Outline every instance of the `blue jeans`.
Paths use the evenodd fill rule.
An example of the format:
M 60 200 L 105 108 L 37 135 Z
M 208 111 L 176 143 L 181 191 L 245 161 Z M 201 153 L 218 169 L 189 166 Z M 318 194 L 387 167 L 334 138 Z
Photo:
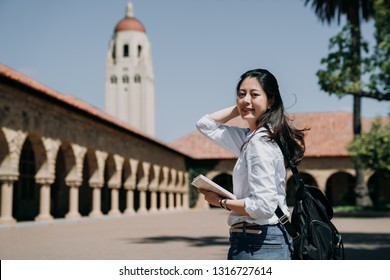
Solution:
M 261 234 L 241 233 L 230 233 L 230 247 L 228 253 L 228 259 L 231 260 L 292 260 L 293 249 L 292 240 L 282 225 L 278 224 L 276 225 L 265 225 L 256 227 L 256 229 L 261 229 L 262 233 Z

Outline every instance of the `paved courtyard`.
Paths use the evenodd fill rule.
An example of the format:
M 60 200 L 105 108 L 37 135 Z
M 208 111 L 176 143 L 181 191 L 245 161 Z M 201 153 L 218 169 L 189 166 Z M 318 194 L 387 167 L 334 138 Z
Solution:
M 106 217 L 99 219 L 84 218 L 78 221 L 56 220 L 52 223 L 48 224 L 28 222 L 18 223 L 15 227 L 0 226 L 0 260 L 28 260 L 33 259 L 42 260 L 127 260 L 131 259 L 144 260 L 224 260 L 228 249 L 228 227 L 226 223 L 227 212 L 220 209 L 194 210 L 153 214 L 140 214 L 124 217 Z M 346 218 L 338 217 L 333 220 L 343 236 L 347 259 L 355 259 L 390 260 L 390 217 Z

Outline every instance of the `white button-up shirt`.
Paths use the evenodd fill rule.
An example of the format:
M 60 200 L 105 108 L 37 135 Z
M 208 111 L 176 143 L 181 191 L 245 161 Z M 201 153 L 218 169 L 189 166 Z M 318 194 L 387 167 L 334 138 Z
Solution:
M 244 221 L 251 223 L 256 223 L 261 225 L 278 223 L 278 218 L 275 213 L 278 204 L 285 214 L 289 215 L 286 200 L 285 182 L 286 173 L 286 169 L 284 165 L 284 159 L 280 149 L 274 141 L 267 140 L 267 130 L 263 128 L 251 133 L 248 128 L 242 128 L 222 125 L 211 119 L 206 115 L 199 120 L 196 125 L 199 131 L 208 138 L 238 157 L 233 172 L 233 192 L 238 199 L 245 199 L 245 210 L 250 216 L 243 216 L 233 211 L 229 214 L 228 221 L 229 226 Z M 242 148 L 243 144 L 249 139 L 248 143 Z

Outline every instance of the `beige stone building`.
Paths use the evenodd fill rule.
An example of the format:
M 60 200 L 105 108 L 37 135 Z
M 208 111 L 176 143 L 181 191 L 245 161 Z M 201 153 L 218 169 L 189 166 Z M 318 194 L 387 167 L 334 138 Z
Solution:
M 55 218 L 78 219 L 83 216 L 98 217 L 105 215 L 125 215 L 137 212 L 176 211 L 188 208 L 188 179 L 186 163 L 187 156 L 163 143 L 71 96 L 65 96 L 11 69 L 4 65 L 0 65 L 0 178 L 1 185 L 0 200 L 0 224 L 13 224 L 19 221 L 50 221 Z

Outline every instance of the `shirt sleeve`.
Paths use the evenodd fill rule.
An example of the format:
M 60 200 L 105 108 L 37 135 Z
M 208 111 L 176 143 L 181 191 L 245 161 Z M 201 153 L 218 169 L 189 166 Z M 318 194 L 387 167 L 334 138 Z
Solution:
M 252 139 L 248 144 L 246 152 L 246 157 L 248 168 L 248 175 L 249 191 L 250 195 L 245 200 L 245 210 L 253 219 L 269 219 L 273 217 L 278 204 L 276 177 L 276 164 L 275 160 L 277 157 L 276 152 L 272 146 L 272 143 L 260 137 L 254 137 L 257 139 Z
M 231 126 L 226 126 L 219 123 L 213 120 L 206 115 L 199 120 L 196 124 L 197 129 L 205 136 L 212 141 L 230 152 L 236 156 L 240 156 L 241 147 L 243 143 L 246 136 L 245 129 L 237 127 Z

